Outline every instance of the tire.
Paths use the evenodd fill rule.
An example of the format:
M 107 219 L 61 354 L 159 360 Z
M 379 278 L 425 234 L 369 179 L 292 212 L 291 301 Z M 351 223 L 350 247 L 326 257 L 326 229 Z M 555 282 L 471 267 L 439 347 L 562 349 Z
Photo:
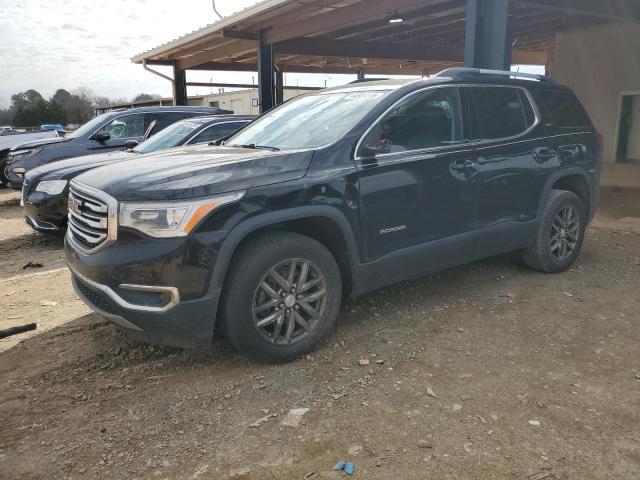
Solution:
M 3 152 L 0 152 L 0 185 L 7 186 L 9 182 L 7 177 L 5 175 L 4 171 L 6 167 L 7 158 L 7 154 Z
M 335 323 L 339 311 L 342 292 L 341 274 L 333 256 L 322 244 L 308 237 L 290 232 L 273 232 L 249 241 L 234 255 L 224 286 L 220 311 L 223 335 L 239 352 L 259 362 L 280 363 L 292 361 L 312 351 L 322 339 L 328 335 Z M 293 270 L 293 282 L 288 281 Z M 293 294 L 291 288 L 297 289 Z
M 536 236 L 535 243 L 524 252 L 523 260 L 530 268 L 547 273 L 558 273 L 567 270 L 575 262 L 582 248 L 587 222 L 587 217 L 584 205 L 578 196 L 572 192 L 561 190 L 552 190 L 545 203 L 539 228 Z M 573 216 L 568 214 L 573 211 Z

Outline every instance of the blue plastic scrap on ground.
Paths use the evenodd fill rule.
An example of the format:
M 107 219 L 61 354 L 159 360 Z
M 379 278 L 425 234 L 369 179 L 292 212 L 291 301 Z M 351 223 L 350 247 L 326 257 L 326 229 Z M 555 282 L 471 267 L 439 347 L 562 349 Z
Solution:
M 347 473 L 348 475 L 352 475 L 354 472 L 355 468 L 355 464 L 343 460 L 337 463 L 334 468 L 335 471 L 343 471 Z

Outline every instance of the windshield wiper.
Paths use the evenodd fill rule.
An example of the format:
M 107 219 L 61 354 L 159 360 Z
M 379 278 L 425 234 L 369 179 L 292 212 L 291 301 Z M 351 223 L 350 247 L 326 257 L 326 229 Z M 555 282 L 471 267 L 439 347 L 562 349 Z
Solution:
M 244 148 L 249 149 L 263 149 L 273 151 L 279 151 L 280 149 L 276 147 L 261 145 L 256 145 L 254 142 L 250 144 L 236 145 L 232 145 L 232 146 Z

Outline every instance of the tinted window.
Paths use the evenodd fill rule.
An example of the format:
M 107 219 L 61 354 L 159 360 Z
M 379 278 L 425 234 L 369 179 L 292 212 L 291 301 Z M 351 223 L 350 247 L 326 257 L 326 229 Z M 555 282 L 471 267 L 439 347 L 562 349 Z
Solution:
M 183 120 L 175 123 L 162 130 L 156 135 L 149 138 L 134 148 L 135 152 L 148 153 L 180 145 L 189 138 L 201 127 L 201 123 L 187 120 Z
M 528 98 L 521 89 L 508 87 L 473 87 L 469 89 L 475 107 L 476 121 L 479 139 L 501 139 L 516 136 L 523 133 L 535 123 L 535 117 Z
M 462 142 L 464 137 L 463 132 L 462 109 L 459 88 L 438 88 L 410 96 L 398 103 L 370 132 L 361 145 L 374 149 L 380 153 L 389 153 L 432 148 L 451 145 Z M 358 156 L 367 156 L 359 151 Z
M 193 117 L 198 115 L 193 115 L 188 113 L 182 112 L 166 112 L 164 113 L 151 113 L 147 114 L 147 128 L 151 123 L 155 121 L 155 123 L 150 133 L 150 136 L 154 135 L 160 131 L 173 124 L 179 121 L 184 119 Z
M 223 138 L 231 134 L 241 128 L 245 123 L 234 122 L 236 123 L 224 123 L 210 126 L 198 134 L 194 139 L 189 142 L 190 144 L 210 142 Z
M 554 89 L 540 90 L 539 94 L 542 101 L 555 123 L 560 127 L 580 127 L 591 126 L 591 122 L 587 113 L 573 92 L 568 90 Z
M 65 136 L 68 138 L 78 138 L 90 133 L 93 133 L 105 119 L 113 114 L 105 113 L 93 119 L 76 130 L 72 133 Z
M 142 137 L 144 134 L 144 114 L 133 114 L 115 118 L 102 129 L 109 133 L 112 138 L 121 138 Z

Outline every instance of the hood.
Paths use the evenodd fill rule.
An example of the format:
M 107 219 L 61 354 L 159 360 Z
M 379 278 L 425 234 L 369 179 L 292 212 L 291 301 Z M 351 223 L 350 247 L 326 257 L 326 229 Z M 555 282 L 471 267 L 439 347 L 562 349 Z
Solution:
M 50 138 L 30 141 L 30 142 L 21 143 L 11 148 L 11 151 L 28 149 L 46 145 L 53 144 L 68 142 L 72 139 L 70 138 L 56 137 L 58 138 Z
M 105 153 L 75 157 L 42 165 L 32 170 L 27 174 L 31 180 L 36 178 L 43 179 L 70 179 L 81 173 L 91 169 L 110 164 L 111 162 L 131 159 L 139 155 L 130 151 L 117 151 Z
M 299 179 L 306 175 L 314 150 L 305 150 L 278 152 L 228 147 L 197 146 L 195 147 L 181 147 L 139 157 L 136 161 L 119 163 L 94 169 L 77 177 L 77 181 L 106 192 L 118 200 L 133 200 L 144 201 L 189 199 Z

